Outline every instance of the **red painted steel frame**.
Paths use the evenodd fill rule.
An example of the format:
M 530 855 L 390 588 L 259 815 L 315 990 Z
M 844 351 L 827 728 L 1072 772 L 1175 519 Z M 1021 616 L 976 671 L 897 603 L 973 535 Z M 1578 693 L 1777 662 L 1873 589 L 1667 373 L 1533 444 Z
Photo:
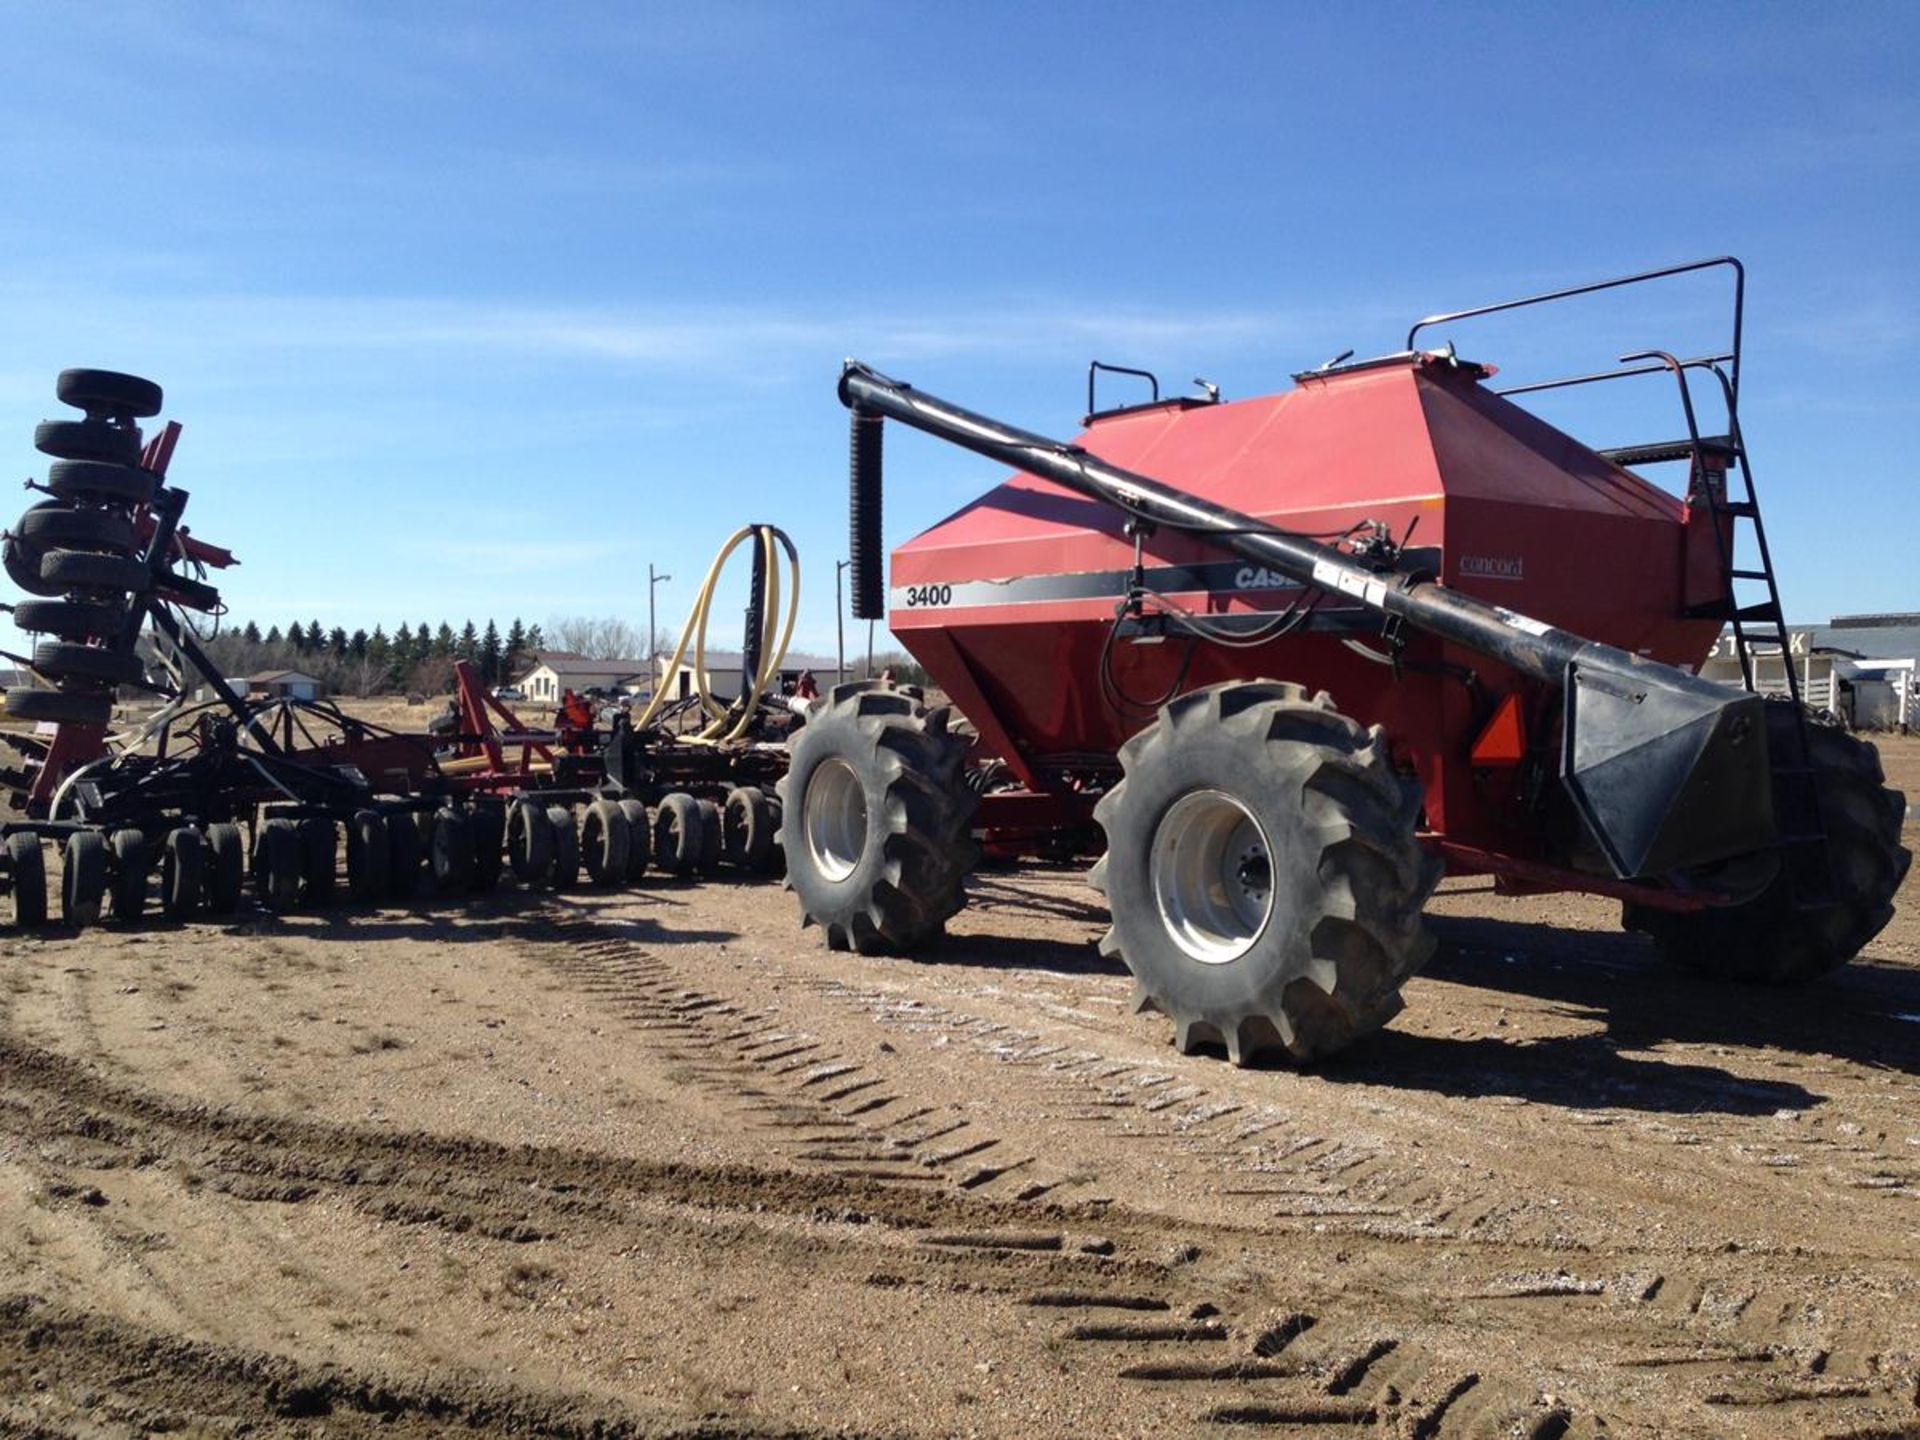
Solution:
M 482 754 L 488 759 L 489 771 L 470 777 L 496 781 L 530 776 L 536 758 L 550 766 L 561 738 L 556 731 L 535 731 L 524 725 L 504 703 L 488 692 L 478 671 L 468 661 L 458 660 L 454 667 L 461 739 L 456 748 L 456 757 L 467 758 Z M 519 757 L 510 767 L 504 753 L 508 747 L 518 747 Z M 506 724 L 505 733 L 495 724 L 495 715 Z
M 1567 869 L 1511 855 L 1499 854 L 1428 834 L 1420 837 L 1424 844 L 1444 857 L 1449 877 L 1484 875 L 1495 877 L 1497 889 L 1509 894 L 1584 892 L 1636 903 L 1650 908 L 1676 912 L 1694 912 L 1725 903 L 1728 898 L 1715 892 L 1697 891 L 1685 892 L 1652 887 Z
M 29 793 L 27 811 L 29 815 L 46 816 L 53 797 L 60 785 L 73 771 L 107 754 L 105 743 L 107 726 L 87 724 L 62 723 L 56 726 L 55 733 Z

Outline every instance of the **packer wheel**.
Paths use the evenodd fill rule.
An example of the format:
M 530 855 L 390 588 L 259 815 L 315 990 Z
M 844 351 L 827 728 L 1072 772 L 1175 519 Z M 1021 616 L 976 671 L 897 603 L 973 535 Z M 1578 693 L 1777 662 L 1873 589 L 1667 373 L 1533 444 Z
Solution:
M 387 893 L 390 899 L 401 902 L 409 901 L 417 891 L 423 858 L 423 847 L 418 824 L 411 812 L 393 811 L 384 816 L 387 839 L 388 866 Z
M 122 924 L 133 924 L 141 918 L 147 902 L 150 876 L 151 857 L 143 833 L 132 828 L 114 831 L 109 842 L 112 863 L 109 890 L 113 920 Z
M 773 804 L 765 792 L 756 787 L 742 786 L 731 790 L 725 798 L 722 826 L 724 859 L 730 864 L 757 873 L 764 872 L 775 849 L 774 834 L 776 827 Z
M 218 822 L 208 826 L 206 831 L 205 904 L 207 913 L 218 916 L 231 916 L 239 910 L 243 896 L 246 867 L 246 848 L 244 834 L 238 825 L 228 822 Z
M 551 866 L 554 849 L 553 828 L 544 806 L 530 797 L 521 797 L 509 805 L 506 817 L 506 851 L 508 862 L 516 878 L 529 886 L 544 880 Z
M 552 857 L 547 881 L 555 891 L 565 891 L 575 889 L 579 882 L 581 863 L 580 839 L 571 809 L 567 806 L 555 805 L 548 808 L 547 813 L 552 839 Z
M 61 911 L 63 921 L 70 926 L 81 929 L 99 922 L 107 890 L 108 850 L 105 837 L 95 830 L 78 830 L 68 836 L 63 847 Z
M 183 920 L 191 917 L 201 906 L 206 884 L 206 856 L 203 838 L 199 831 L 190 827 L 179 827 L 170 831 L 163 842 L 160 860 L 160 894 L 162 913 L 171 920 Z
M 125 592 L 143 592 L 150 587 L 151 573 L 145 560 L 128 556 L 100 554 L 87 551 L 55 549 L 47 551 L 41 560 L 40 573 L 43 582 L 61 589 Z
M 47 599 L 20 601 L 14 606 L 14 624 L 23 631 L 53 635 L 67 642 L 115 638 L 123 628 L 126 617 L 123 608 L 114 605 Z
M 140 683 L 145 677 L 145 668 L 139 656 L 132 652 L 62 641 L 47 641 L 35 646 L 33 669 L 55 680 L 72 679 L 92 681 L 114 686 Z
M 617 802 L 629 825 L 629 846 L 625 879 L 626 883 L 633 884 L 642 878 L 651 859 L 652 829 L 645 805 L 637 799 L 623 798 Z
M 43 550 L 61 547 L 102 551 L 124 556 L 132 555 L 137 543 L 134 523 L 129 515 L 106 509 L 77 509 L 63 505 L 44 505 L 28 509 L 16 528 L 22 539 Z
M 435 888 L 440 894 L 465 894 L 472 889 L 475 864 L 473 829 L 467 811 L 450 805 L 439 809 L 433 816 L 430 852 L 430 867 Z
M 44 855 L 39 834 L 23 831 L 6 836 L 6 849 L 15 925 L 20 930 L 36 929 L 45 925 L 47 918 L 47 899 Z
M 347 826 L 346 864 L 349 896 L 357 904 L 372 904 L 381 899 L 388 887 L 390 879 L 389 837 L 386 819 L 377 811 L 363 808 L 351 817 Z
M 152 472 L 135 465 L 112 464 L 85 460 L 61 460 L 48 467 L 47 486 L 60 498 L 104 502 L 136 507 L 150 504 L 159 478 Z
M 722 809 L 716 802 L 702 798 L 696 801 L 701 821 L 698 868 L 704 876 L 717 873 L 723 854 L 724 841 Z
M 704 837 L 705 819 L 694 797 L 684 792 L 673 792 L 663 797 L 656 808 L 653 829 L 653 859 L 658 868 L 672 876 L 683 877 L 691 874 L 699 864 L 705 845 Z
M 504 841 L 505 815 L 501 806 L 490 804 L 480 804 L 470 809 L 469 813 L 473 834 L 474 856 L 473 889 L 478 893 L 489 893 L 497 888 L 505 867 Z
M 112 720 L 113 698 L 111 693 L 76 693 L 39 689 L 16 689 L 7 694 L 7 713 L 13 718 L 25 721 L 43 721 L 59 724 L 106 725 Z
M 292 820 L 282 817 L 264 820 L 257 828 L 253 857 L 253 877 L 256 895 L 262 905 L 270 911 L 283 912 L 292 910 L 299 903 L 304 867 L 299 833 Z
M 311 817 L 298 824 L 301 867 L 301 903 L 308 908 L 323 908 L 333 902 L 337 884 L 338 858 L 338 834 L 334 821 L 320 817 Z
M 619 886 L 626 881 L 631 845 L 631 827 L 617 800 L 601 797 L 588 805 L 581 819 L 579 838 L 581 854 L 589 880 L 596 886 L 609 887 Z

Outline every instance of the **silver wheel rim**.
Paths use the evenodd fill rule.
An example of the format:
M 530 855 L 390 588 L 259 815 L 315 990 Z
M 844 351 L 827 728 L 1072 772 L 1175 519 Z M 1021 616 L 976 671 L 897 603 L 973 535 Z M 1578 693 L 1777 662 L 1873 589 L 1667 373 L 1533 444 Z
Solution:
M 853 873 L 864 851 L 867 837 L 866 796 L 859 775 L 845 759 L 833 758 L 821 762 L 810 777 L 804 799 L 805 827 L 808 849 L 817 869 L 828 881 L 843 881 Z
M 1254 817 L 1240 802 L 1222 791 L 1206 789 L 1184 795 L 1164 814 L 1154 832 L 1150 853 L 1150 876 L 1156 907 L 1166 932 L 1187 955 L 1205 964 L 1229 964 L 1248 952 L 1265 928 L 1272 913 L 1271 861 L 1267 839 Z

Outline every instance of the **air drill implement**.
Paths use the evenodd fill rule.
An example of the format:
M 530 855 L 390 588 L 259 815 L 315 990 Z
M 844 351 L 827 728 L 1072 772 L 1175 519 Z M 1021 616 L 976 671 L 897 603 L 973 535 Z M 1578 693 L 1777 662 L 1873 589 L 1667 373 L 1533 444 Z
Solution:
M 1732 345 L 1691 361 L 1648 351 L 1636 367 L 1501 390 L 1450 345 L 1303 371 L 1290 392 L 1224 402 L 1216 389 L 1165 399 L 1149 373 L 1094 363 L 1084 432 L 1067 442 L 1019 429 L 848 361 L 837 389 L 851 416 L 851 555 L 856 615 L 884 617 L 953 707 L 864 686 L 839 687 L 809 715 L 784 785 L 789 883 L 830 944 L 908 952 L 935 939 L 964 902 L 976 838 L 995 854 L 1098 855 L 1089 878 L 1106 896 L 1113 924 L 1102 944 L 1134 973 L 1137 1004 L 1169 1013 L 1179 1045 L 1311 1061 L 1384 1024 L 1433 946 L 1420 912 L 1442 872 L 1491 875 L 1502 891 L 1580 890 L 1615 897 L 1667 959 L 1714 976 L 1752 980 L 1802 980 L 1845 962 L 1884 925 L 1910 857 L 1901 842 L 1901 804 L 1866 742 L 1807 722 L 1798 703 L 1713 684 L 1693 673 L 1728 623 L 1745 636 L 1783 625 L 1737 413 L 1743 270 L 1724 256 L 1438 317 L 1414 329 L 1700 272 L 1734 276 Z M 880 553 L 882 436 L 890 419 L 1012 468 L 1012 476 L 892 553 L 890 589 Z M 1516 404 L 1520 394 L 1638 374 L 1678 383 L 1688 428 L 1683 439 L 1599 452 Z M 1096 409 L 1095 380 L 1114 372 L 1153 384 L 1147 402 Z M 1688 384 L 1703 377 L 1725 402 L 1726 433 L 1702 436 Z M 1682 495 L 1637 472 L 1673 460 L 1689 464 Z M 1745 528 L 1760 559 L 1734 562 Z M 1767 600 L 1735 593 L 1763 580 Z

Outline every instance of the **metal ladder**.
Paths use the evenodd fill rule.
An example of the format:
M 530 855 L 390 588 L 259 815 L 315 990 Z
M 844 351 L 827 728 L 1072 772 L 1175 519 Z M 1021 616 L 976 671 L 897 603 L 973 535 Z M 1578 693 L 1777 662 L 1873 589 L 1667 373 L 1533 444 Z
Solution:
M 1422 318 L 1408 330 L 1406 349 L 1413 352 L 1422 329 L 1709 271 L 1728 270 L 1733 280 L 1730 342 L 1724 351 L 1686 360 L 1656 349 L 1619 357 L 1622 368 L 1502 387 L 1494 393 L 1511 397 L 1670 371 L 1676 381 L 1687 423 L 1687 436 L 1678 440 L 1598 452 L 1626 468 L 1684 460 L 1690 462 L 1689 502 L 1708 506 L 1727 584 L 1724 597 L 1689 610 L 1690 618 L 1719 618 L 1731 626 L 1745 689 L 1757 694 L 1750 650 L 1754 640 L 1778 643 L 1795 721 L 1793 755 L 1770 755 L 1775 788 L 1779 850 L 1790 877 L 1795 908 L 1810 909 L 1837 903 L 1839 896 L 1815 774 L 1808 723 L 1771 556 L 1738 417 L 1738 393 L 1744 324 L 1745 268 L 1736 257 L 1718 256 Z M 1706 370 L 1717 379 L 1725 403 L 1728 433 L 1714 438 L 1700 436 L 1688 384 L 1688 370 Z M 1737 561 L 1740 520 L 1750 521 L 1758 564 L 1742 567 Z M 1765 585 L 1765 599 L 1743 604 L 1737 595 L 1741 584 Z M 1728 479 L 1737 471 L 1742 494 L 1728 495 Z
M 1665 352 L 1647 352 L 1624 359 L 1653 359 L 1671 369 L 1678 383 L 1689 435 L 1683 440 L 1599 452 L 1626 468 L 1686 459 L 1689 464 L 1688 503 L 1707 507 L 1727 586 L 1722 599 L 1688 608 L 1691 617 L 1722 619 L 1730 627 L 1745 689 L 1755 694 L 1753 645 L 1777 645 L 1794 718 L 1795 754 L 1770 757 L 1775 788 L 1777 835 L 1796 910 L 1814 909 L 1837 903 L 1839 897 L 1812 758 L 1807 709 L 1795 665 L 1771 552 L 1739 421 L 1735 383 L 1717 361 L 1684 362 Z M 1728 434 L 1701 437 L 1684 372 L 1690 368 L 1707 370 L 1718 381 L 1727 412 Z M 1740 524 L 1749 522 L 1757 565 L 1740 565 Z M 1742 604 L 1738 591 L 1743 583 L 1764 586 L 1765 598 Z M 1732 493 L 1733 476 L 1739 477 L 1740 494 Z

